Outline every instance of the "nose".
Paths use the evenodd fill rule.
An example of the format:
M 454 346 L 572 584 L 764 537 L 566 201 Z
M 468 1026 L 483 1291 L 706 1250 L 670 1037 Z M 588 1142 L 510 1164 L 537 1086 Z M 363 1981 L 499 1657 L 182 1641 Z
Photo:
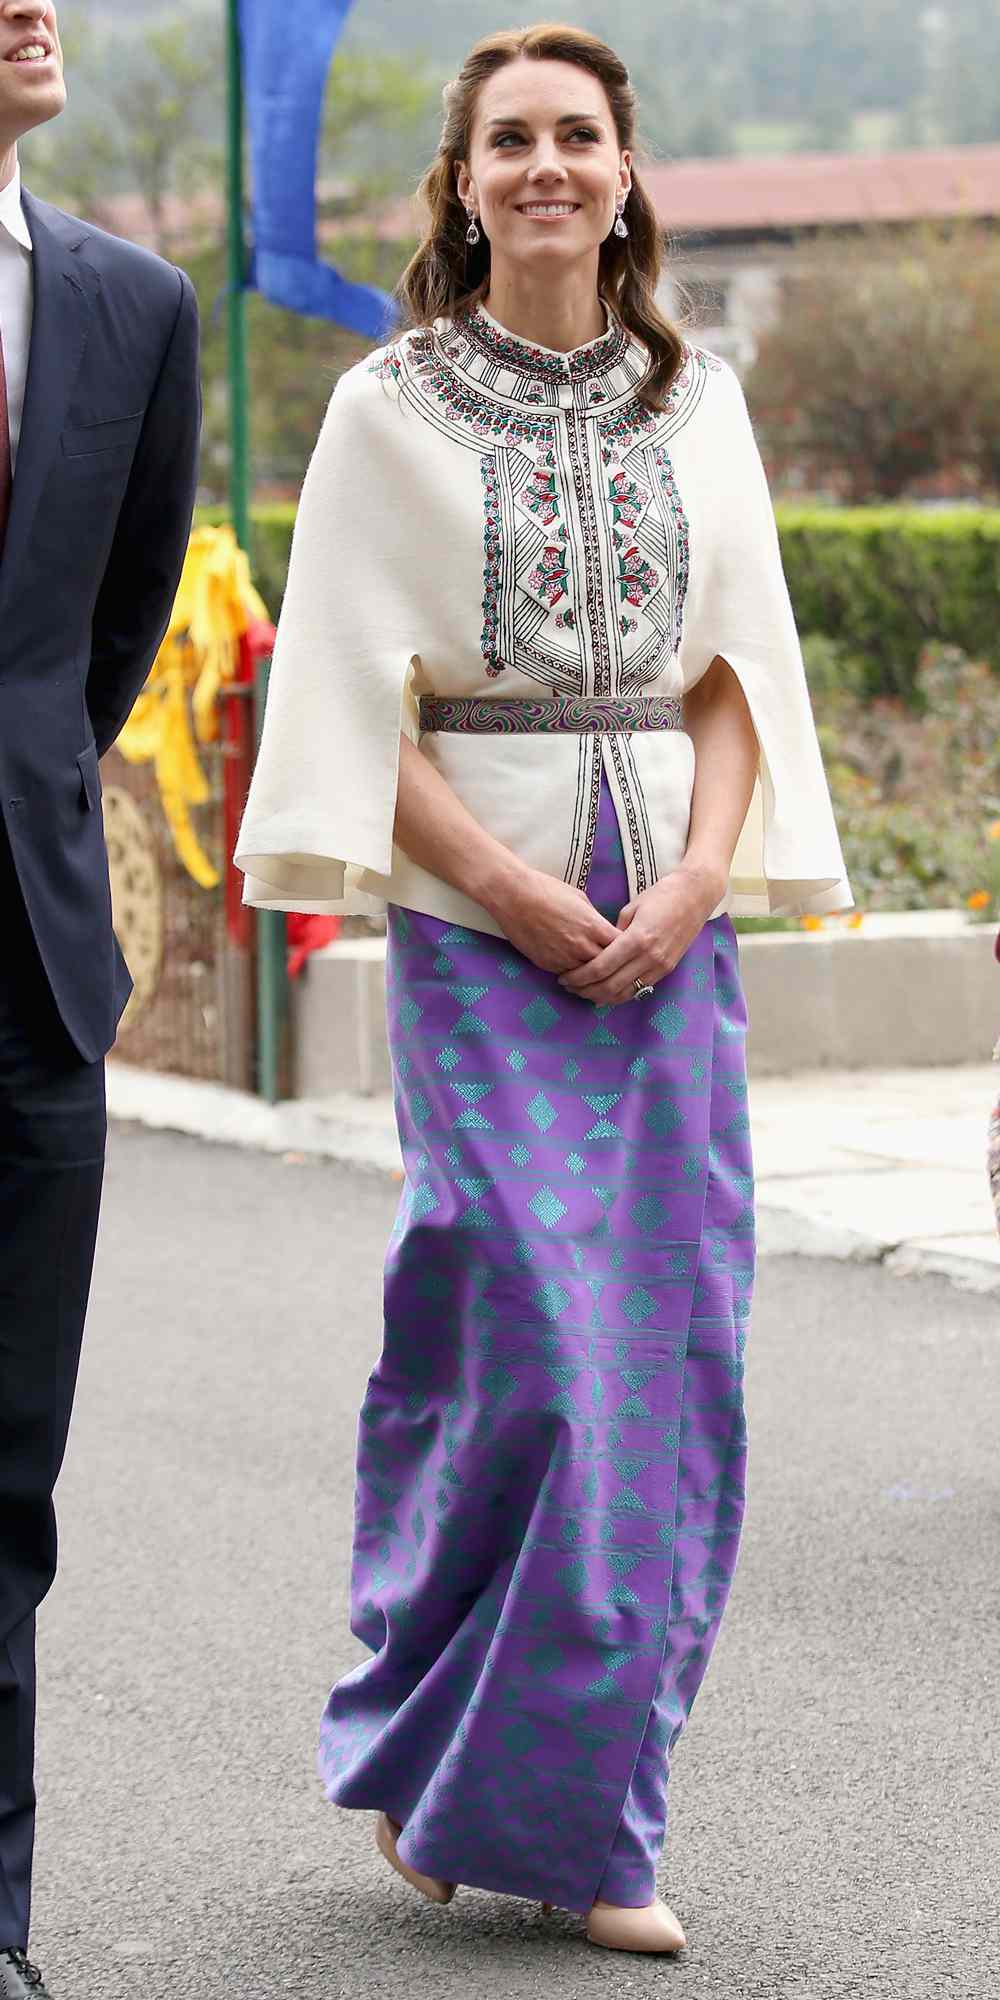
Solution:
M 0 11 L 4 19 L 14 25 L 22 21 L 38 23 L 44 19 L 47 9 L 47 0 L 2 0 Z
M 528 178 L 532 183 L 547 184 L 566 181 L 566 169 L 551 146 L 541 145 L 539 150 L 529 169 Z

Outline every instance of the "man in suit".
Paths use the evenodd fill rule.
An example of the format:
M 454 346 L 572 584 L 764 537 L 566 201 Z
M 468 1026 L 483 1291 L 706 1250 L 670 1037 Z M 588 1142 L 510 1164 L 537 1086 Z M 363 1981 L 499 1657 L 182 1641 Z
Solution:
M 189 281 L 172 266 L 22 193 L 16 142 L 62 109 L 66 93 L 55 9 L 47 0 L 0 0 L 0 1170 L 0 2000 L 44 2000 L 45 1989 L 27 1954 L 35 1801 L 33 1775 L 36 1610 L 54 1578 L 56 1550 L 52 1492 L 63 1458 L 77 1373 L 98 1219 L 106 1132 L 103 1065 L 131 984 L 112 927 L 98 760 L 116 738 L 155 656 L 172 605 L 190 527 L 200 426 L 196 304 Z

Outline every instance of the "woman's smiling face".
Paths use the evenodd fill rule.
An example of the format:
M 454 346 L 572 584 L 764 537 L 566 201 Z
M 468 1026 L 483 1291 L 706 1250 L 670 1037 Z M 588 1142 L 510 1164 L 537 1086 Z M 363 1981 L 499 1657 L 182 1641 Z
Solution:
M 458 166 L 458 192 L 465 206 L 477 215 L 490 243 L 494 270 L 499 259 L 536 268 L 547 260 L 574 261 L 596 252 L 614 225 L 616 203 L 629 191 L 631 157 L 620 149 L 608 98 L 599 79 L 581 66 L 560 61 L 520 59 L 504 66 L 485 81 L 477 102 L 468 160 Z

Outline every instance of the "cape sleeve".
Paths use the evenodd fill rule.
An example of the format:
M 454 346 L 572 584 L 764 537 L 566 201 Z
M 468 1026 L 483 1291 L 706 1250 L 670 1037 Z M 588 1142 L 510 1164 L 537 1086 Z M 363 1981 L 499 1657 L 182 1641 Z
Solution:
M 302 488 L 292 541 L 288 578 L 275 644 L 261 741 L 234 858 L 245 876 L 244 901 L 258 907 L 323 913 L 341 908 L 349 889 L 348 872 L 370 870 L 385 876 L 391 869 L 400 730 L 416 735 L 416 716 L 409 685 L 416 648 L 413 538 L 408 538 L 399 459 L 405 427 L 392 386 L 362 363 L 342 377 L 334 390 Z
M 734 915 L 821 913 L 850 908 L 852 901 L 811 708 L 799 640 L 783 571 L 775 519 L 765 474 L 740 382 L 728 365 L 719 364 L 715 435 L 711 442 L 712 484 L 706 503 L 711 514 L 704 530 L 706 553 L 688 603 L 681 648 L 684 690 L 693 687 L 719 654 L 739 678 L 760 745 L 759 776 L 733 861 L 727 907 Z

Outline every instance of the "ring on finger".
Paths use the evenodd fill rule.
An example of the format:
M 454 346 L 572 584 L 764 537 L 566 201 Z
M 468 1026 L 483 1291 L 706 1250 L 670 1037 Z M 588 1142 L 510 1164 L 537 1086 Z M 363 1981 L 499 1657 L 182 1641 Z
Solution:
M 641 999 L 651 997 L 654 992 L 654 987 L 637 976 L 633 983 L 633 991 L 635 999 Z

